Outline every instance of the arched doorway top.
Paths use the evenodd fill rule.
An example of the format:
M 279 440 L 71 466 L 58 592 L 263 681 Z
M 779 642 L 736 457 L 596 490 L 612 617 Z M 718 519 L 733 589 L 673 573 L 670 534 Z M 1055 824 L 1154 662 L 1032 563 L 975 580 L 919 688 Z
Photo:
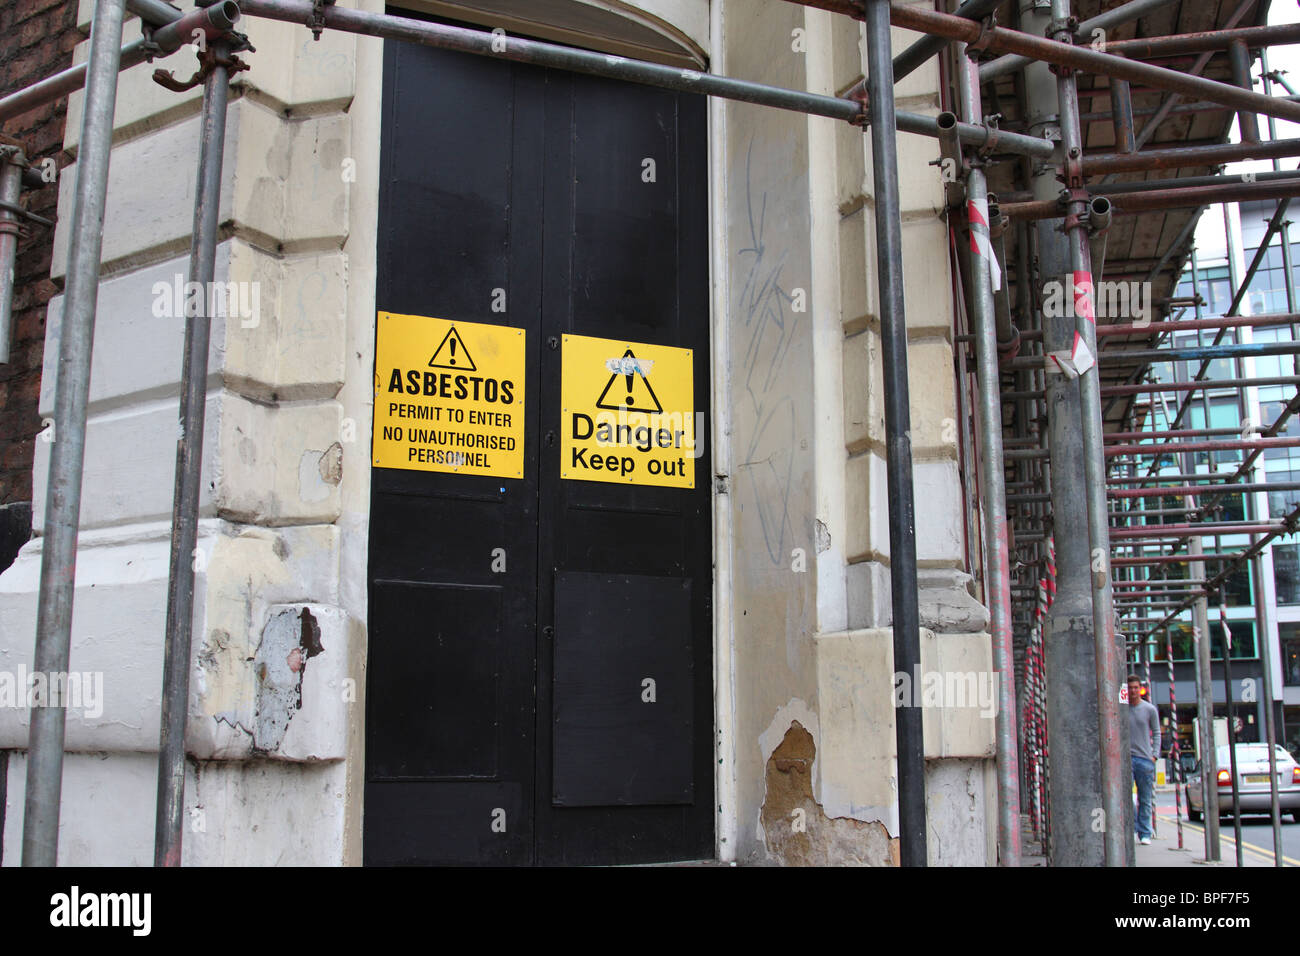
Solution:
M 402 7 L 557 42 L 590 48 L 622 56 L 678 66 L 698 68 L 707 66 L 709 10 L 706 0 L 500 0 L 403 0 Z

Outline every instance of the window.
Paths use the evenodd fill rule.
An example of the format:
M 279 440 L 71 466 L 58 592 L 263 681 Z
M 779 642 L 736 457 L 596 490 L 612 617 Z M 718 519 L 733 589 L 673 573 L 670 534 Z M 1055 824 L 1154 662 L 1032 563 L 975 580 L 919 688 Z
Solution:
M 1282 659 L 1283 679 L 1285 686 L 1300 686 L 1300 637 L 1291 636 L 1282 641 Z M 1291 631 L 1294 635 L 1294 626 Z
M 1232 637 L 1232 659 L 1254 659 L 1256 655 L 1253 620 L 1229 620 Z M 1175 661 L 1194 661 L 1194 645 L 1191 621 L 1175 621 L 1170 624 L 1170 641 Z M 1211 661 L 1223 660 L 1222 626 L 1217 619 L 1217 609 L 1212 605 L 1210 611 Z M 1165 643 L 1157 637 L 1152 659 L 1159 661 L 1167 660 Z
M 1261 401 L 1260 412 L 1262 420 L 1261 427 L 1266 429 L 1276 423 L 1290 402 L 1289 400 Z M 1265 449 L 1263 457 L 1266 462 L 1288 462 L 1292 468 L 1300 469 L 1300 456 L 1295 448 Z M 1286 419 L 1277 437 L 1300 438 L 1300 419 L 1293 415 Z M 1257 372 L 1258 375 L 1277 374 Z M 1284 464 L 1277 467 L 1289 467 Z M 1291 374 L 1289 369 L 1284 374 Z
M 1295 373 L 1295 359 L 1293 355 L 1284 355 L 1258 356 L 1254 359 L 1256 376 L 1261 378 L 1291 376 Z M 1252 341 L 1259 344 L 1288 343 L 1292 340 L 1290 327 L 1257 327 L 1252 330 Z M 1294 387 L 1262 386 L 1259 393 L 1261 402 L 1284 397 L 1288 399 L 1294 396 Z M 1272 420 L 1265 416 L 1265 424 Z
M 1242 425 L 1239 402 L 1236 395 L 1214 397 L 1210 403 L 1210 419 L 1207 426 L 1204 402 L 1198 401 L 1194 402 L 1189 409 L 1188 415 L 1189 427 L 1195 429 L 1230 429 L 1235 433 L 1240 431 Z M 1204 452 L 1194 452 L 1194 462 L 1199 467 L 1210 466 L 1212 470 L 1218 470 L 1221 464 L 1240 463 L 1242 452 L 1238 451 Z M 1231 434 L 1211 436 L 1206 440 L 1231 440 L 1234 436 Z M 1211 373 L 1218 361 L 1211 364 Z
M 1250 566 L 1240 566 L 1231 573 L 1223 586 L 1224 604 L 1228 607 L 1249 607 L 1253 605 L 1253 597 Z
M 1247 298 L 1250 304 L 1250 312 L 1256 314 L 1288 312 L 1286 292 L 1285 271 L 1281 245 L 1275 238 L 1266 250 L 1263 260 L 1248 289 Z M 1300 247 L 1292 242 L 1291 253 L 1293 273 L 1300 285 L 1300 270 L 1295 269 L 1300 262 Z M 1258 246 L 1246 250 L 1246 258 L 1248 262 L 1255 256 Z
M 1284 489 L 1268 492 L 1269 510 L 1270 517 L 1277 518 L 1287 515 L 1300 504 L 1300 490 L 1294 489 Z M 1267 476 L 1268 482 L 1287 483 L 1300 483 L 1300 471 L 1268 471 Z
M 1282 604 L 1300 604 L 1300 545 L 1290 544 L 1286 545 L 1274 545 L 1272 549 L 1273 563 L 1277 603 Z

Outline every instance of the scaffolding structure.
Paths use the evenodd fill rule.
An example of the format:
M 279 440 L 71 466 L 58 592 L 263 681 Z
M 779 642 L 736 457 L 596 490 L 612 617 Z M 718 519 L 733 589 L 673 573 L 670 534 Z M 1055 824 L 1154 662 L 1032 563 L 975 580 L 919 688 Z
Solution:
M 919 667 L 920 644 L 897 143 L 900 134 L 934 138 L 962 295 L 954 338 L 961 399 L 961 450 L 984 602 L 988 607 L 999 693 L 996 729 L 999 861 L 1020 864 L 1023 813 L 1053 862 L 1127 865 L 1132 854 L 1127 727 L 1120 695 L 1126 671 L 1152 664 L 1151 646 L 1164 644 L 1173 696 L 1171 626 L 1188 610 L 1196 617 L 1199 713 L 1211 713 L 1208 611 L 1235 568 L 1257 562 L 1269 543 L 1300 528 L 1300 506 L 1277 519 L 1253 512 L 1266 491 L 1300 487 L 1266 482 L 1258 463 L 1266 450 L 1300 446 L 1282 432 L 1300 408 L 1300 389 L 1275 419 L 1248 433 L 1210 426 L 1208 390 L 1299 387 L 1300 377 L 1248 375 L 1252 359 L 1300 352 L 1285 211 L 1300 189 L 1300 172 L 1278 162 L 1300 154 L 1300 139 L 1276 139 L 1273 119 L 1300 121 L 1300 99 L 1265 67 L 1263 92 L 1254 92 L 1250 64 L 1271 45 L 1300 41 L 1300 27 L 1266 25 L 1267 0 L 1237 0 L 1197 13 L 1190 0 L 1132 0 L 1102 11 L 1100 0 L 1081 0 L 1093 15 L 1080 21 L 1068 0 L 968 0 L 951 13 L 883 0 L 771 0 L 824 9 L 865 22 L 866 78 L 844 96 L 819 95 L 476 30 L 334 6 L 331 0 L 221 0 L 184 14 L 161 0 L 96 0 L 89 60 L 0 100 L 0 121 L 85 87 L 73 212 L 42 558 L 35 670 L 67 670 L 91 352 L 118 71 L 183 49 L 199 31 L 205 39 L 195 79 L 204 89 L 189 280 L 213 279 L 225 119 L 231 74 L 243 70 L 247 39 L 234 28 L 244 15 L 437 47 L 835 118 L 862 127 L 871 137 L 885 409 L 895 670 Z M 168 598 L 155 850 L 156 865 L 180 865 L 195 549 L 209 328 L 205 305 L 186 328 Z M 1200 293 L 1173 295 L 1200 212 L 1213 203 L 1277 202 L 1269 231 L 1221 317 L 1203 318 Z M 55 864 L 66 711 L 33 707 L 23 837 L 24 864 Z M 926 865 L 925 766 L 920 707 L 896 710 L 901 862 Z M 1276 236 L 1286 259 L 1286 314 L 1241 315 L 1245 293 Z M 18 147 L 0 146 L 0 277 L 10 274 L 24 160 Z M 948 108 L 933 117 L 895 109 L 894 84 L 937 55 Z M 1144 281 L 1159 314 L 1098 324 L 1095 288 L 1105 280 Z M 1165 214 L 1148 255 L 1115 256 L 1116 240 L 1135 213 Z M 1217 168 L 1243 159 L 1273 159 L 1274 171 L 1242 180 Z M 1232 472 L 1201 473 L 1196 455 L 1247 452 Z M 1213 746 L 1202 740 L 1206 807 L 1217 804 Z M 1267 738 L 1275 762 L 1271 672 L 1263 640 Z M 1153 367 L 1191 360 L 1200 370 L 1176 381 L 1157 380 Z M 1241 329 L 1291 327 L 1291 340 L 1253 344 Z M 1249 535 L 1249 545 L 1202 553 L 1202 538 Z M 893 55 L 890 26 L 920 34 L 907 51 Z M 144 36 L 122 45 L 124 11 L 140 16 Z M 7 340 L 9 285 L 0 286 L 0 350 Z M 1212 361 L 1234 362 L 1235 376 L 1209 378 Z M 1196 346 L 1167 346 L 1174 332 L 1196 332 Z M 1223 142 L 1233 116 L 1241 126 L 1241 143 Z M 1241 518 L 1224 516 L 1226 500 L 1244 502 Z M 1183 427 L 1199 402 L 1205 427 Z M 1179 30 L 1180 21 L 1200 18 L 1211 28 Z M 1180 472 L 1165 474 L 1162 455 L 1178 458 Z M 1274 841 L 1279 823 L 1274 765 Z M 1108 821 L 1097 838 L 1094 809 Z

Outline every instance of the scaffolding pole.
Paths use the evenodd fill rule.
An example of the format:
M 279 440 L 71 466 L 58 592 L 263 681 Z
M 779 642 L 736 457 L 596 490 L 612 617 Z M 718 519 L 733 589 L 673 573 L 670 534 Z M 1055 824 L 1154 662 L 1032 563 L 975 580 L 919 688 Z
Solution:
M 888 0 L 867 0 L 866 35 L 879 297 L 887 450 L 887 479 L 893 613 L 893 657 L 895 670 L 910 674 L 921 665 L 909 392 L 899 190 Z M 897 746 L 900 858 L 903 866 L 919 867 L 927 865 L 927 843 L 924 748 L 922 707 L 903 707 L 895 710 Z
M 15 263 L 17 254 L 20 220 L 17 210 L 22 188 L 22 178 L 26 163 L 24 153 L 16 146 L 0 144 L 0 364 L 8 364 L 12 330 L 12 311 L 15 282 Z
M 1050 736 L 1051 768 L 1047 781 L 1051 809 L 1048 857 L 1050 865 L 1097 866 L 1106 863 L 1105 842 L 1096 829 L 1096 812 L 1104 809 L 1100 771 L 1092 578 L 1079 387 L 1059 369 L 1038 363 L 1043 382 L 1051 469 L 1051 512 L 1055 549 L 1055 596 L 1047 615 L 1044 631 L 1047 725 Z M 1026 114 L 1031 130 L 1047 132 L 1057 126 L 1061 110 L 1055 78 L 1046 64 L 1034 61 L 1025 68 Z M 1057 221 L 1034 223 L 1038 268 L 1034 300 L 1041 301 L 1047 281 L 1065 282 L 1072 274 L 1068 245 Z M 1077 330 L 1074 316 L 1035 308 L 1041 322 L 1045 352 L 1070 351 Z M 1030 182 L 1036 197 L 1055 197 L 1060 189 L 1055 165 L 1035 164 Z M 1030 30 L 1046 30 L 1051 18 L 1048 10 L 1025 10 L 1021 25 Z
M 86 102 L 83 112 L 55 393 L 54 439 L 51 451 L 43 535 L 34 671 L 47 674 L 67 674 L 69 662 L 91 357 L 124 11 L 123 0 L 96 0 L 86 72 Z M 35 700 L 31 712 L 23 832 L 23 865 L 56 866 L 67 703 L 60 698 L 56 706 L 47 700 Z
M 997 673 L 999 704 L 994 721 L 998 783 L 998 861 L 1004 866 L 1019 866 L 1021 850 L 1019 784 L 1013 642 L 1010 585 L 1010 562 L 1001 412 L 998 392 L 1000 387 L 998 339 L 994 313 L 993 270 L 998 268 L 990 238 L 987 184 L 981 161 L 977 156 L 969 158 L 967 177 L 967 222 L 970 234 L 970 300 L 976 338 L 981 482 L 985 515 L 985 598 L 989 605 L 994 667 Z M 969 120 L 982 116 L 977 65 L 966 53 L 964 45 L 956 49 L 957 81 L 962 113 Z
M 195 314 L 186 323 L 179 433 L 177 443 L 166 622 L 155 831 L 155 866 L 176 867 L 181 865 L 185 783 L 185 735 L 189 696 L 194 594 L 194 564 L 198 554 L 197 533 L 207 392 L 212 297 L 208 293 L 215 277 L 215 262 L 232 49 L 226 41 L 215 41 L 209 49 L 212 66 L 205 80 L 201 112 L 199 153 L 188 277 L 204 294 Z
M 1122 825 L 1128 818 L 1129 774 L 1125 773 L 1126 723 L 1121 724 L 1119 708 L 1119 684 L 1123 676 L 1123 656 L 1117 649 L 1109 557 L 1109 538 L 1105 484 L 1106 469 L 1099 385 L 1099 366 L 1094 364 L 1091 369 L 1083 369 L 1078 377 L 1089 539 L 1091 549 L 1093 626 L 1096 651 L 1095 667 L 1106 865 L 1126 866 L 1131 848 L 1131 828 Z M 1090 250 L 1087 222 L 1088 204 L 1077 162 L 1082 157 L 1083 141 L 1080 123 L 1075 72 L 1061 69 L 1057 77 L 1061 142 L 1066 161 L 1065 180 L 1073 195 L 1065 221 L 1076 310 L 1084 312 L 1077 331 L 1083 347 L 1096 354 L 1092 298 Z M 1065 24 L 1070 16 L 1070 0 L 1052 0 L 1053 23 Z M 1064 28 L 1055 36 L 1060 45 L 1068 47 L 1071 36 Z

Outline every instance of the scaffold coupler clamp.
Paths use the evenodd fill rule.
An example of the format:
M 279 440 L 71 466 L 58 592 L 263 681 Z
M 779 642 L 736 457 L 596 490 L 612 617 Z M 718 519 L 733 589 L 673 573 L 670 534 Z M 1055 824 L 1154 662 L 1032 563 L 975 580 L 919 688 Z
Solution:
M 1062 18 L 1053 18 L 1048 24 L 1044 34 L 1047 39 L 1073 44 L 1079 28 L 1078 16 L 1070 15 Z
M 1046 38 L 1065 44 L 1073 45 L 1079 24 L 1078 18 L 1074 16 L 1063 18 L 1053 19 L 1049 24 L 1045 32 Z M 1075 72 L 1073 67 L 1054 63 L 1049 65 L 1050 71 L 1059 76 L 1067 76 Z
M 153 40 L 153 28 L 149 25 L 142 25 L 142 33 L 143 35 L 141 43 L 145 54 L 146 61 L 152 63 L 155 57 L 165 56 L 166 52 Z
M 989 158 L 995 151 L 1001 135 L 1000 122 L 1002 114 L 996 113 L 983 117 L 983 124 L 987 135 L 985 141 L 977 148 L 978 161 L 980 165 L 985 165 L 989 162 Z
M 995 11 L 978 21 L 980 32 L 973 41 L 969 41 L 966 46 L 966 56 L 976 59 L 987 51 L 989 45 L 992 40 L 994 32 L 998 26 Z
M 24 153 L 18 141 L 0 134 L 0 168 L 9 165 L 26 166 Z M 24 212 L 21 206 L 11 206 L 7 203 L 0 202 L 0 211 L 10 215 L 0 215 L 0 234 L 20 236 L 19 216 Z
M 857 116 L 848 121 L 853 125 L 865 130 L 869 125 L 870 118 L 869 111 L 869 97 L 867 89 L 867 79 L 864 77 L 845 93 L 844 98 L 858 105 L 859 109 Z
M 325 16 L 325 7 L 334 5 L 334 0 L 312 0 L 312 12 L 310 18 L 307 22 L 307 26 L 312 32 L 315 41 L 320 41 L 322 33 L 326 27 Z
M 1062 189 L 1058 199 L 1067 211 L 1061 229 L 1068 235 L 1069 231 L 1083 226 L 1087 230 L 1090 225 L 1090 213 L 1088 205 L 1090 197 L 1088 191 L 1082 188 Z M 1070 208 L 1080 203 L 1084 206 L 1082 212 L 1068 212 Z
M 232 77 L 237 73 L 252 69 L 236 54 L 243 51 L 256 52 L 244 34 L 232 33 L 218 40 L 209 41 L 197 54 L 200 68 L 186 81 L 178 81 L 171 70 L 155 69 L 152 80 L 172 92 L 184 92 L 203 83 L 217 66 L 223 66 Z
M 1084 173 L 1082 159 L 1082 149 L 1077 145 L 1064 150 L 1064 159 L 1059 177 L 1068 190 L 1077 191 L 1083 190 L 1084 184 Z M 1086 202 L 1089 197 L 1085 194 L 1079 198 Z

